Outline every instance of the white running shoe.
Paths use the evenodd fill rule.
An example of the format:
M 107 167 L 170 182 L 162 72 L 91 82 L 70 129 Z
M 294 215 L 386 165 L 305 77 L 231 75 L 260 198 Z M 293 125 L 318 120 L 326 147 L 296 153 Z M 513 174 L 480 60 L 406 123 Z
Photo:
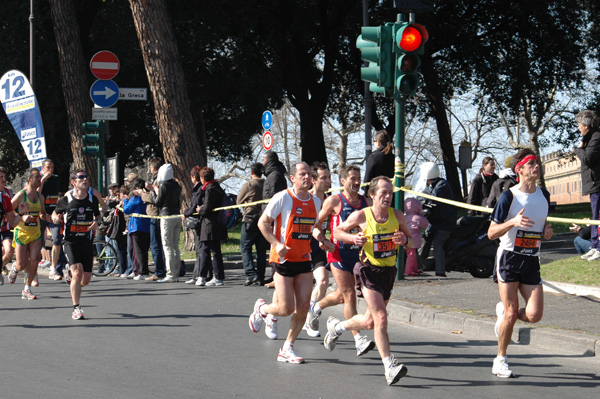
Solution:
M 198 278 L 195 283 L 196 286 L 205 286 L 206 284 L 206 278 L 202 277 L 198 277 Z
M 222 286 L 224 285 L 224 281 L 223 280 L 219 280 L 215 278 L 214 278 L 204 284 L 207 286 Z
M 404 377 L 407 373 L 407 368 L 402 364 L 398 364 L 396 360 L 393 355 L 390 355 L 392 364 L 385 372 L 386 381 L 388 385 L 392 385 L 396 383 L 400 378 Z
M 600 251 L 596 249 L 596 250 L 592 255 L 587 258 L 588 261 L 594 261 L 600 259 Z
M 307 320 L 304 325 L 303 328 L 304 331 L 306 331 L 307 335 L 311 337 L 320 337 L 321 335 L 319 330 L 315 330 L 311 329 L 309 324 L 308 321 L 308 317 Z
M 74 309 L 72 315 L 72 319 L 75 320 L 85 319 L 83 310 L 78 306 L 75 308 Z
M 277 359 L 277 361 L 281 362 L 285 362 L 293 364 L 299 364 L 304 362 L 304 359 L 296 354 L 292 347 L 291 346 L 285 351 L 284 352 L 282 347 L 280 350 Z
M 496 310 L 497 320 L 495 324 L 494 331 L 497 338 L 499 335 L 499 329 L 503 319 L 504 319 L 505 313 L 504 306 L 502 302 L 498 302 L 496 306 Z
M 590 250 L 581 256 L 582 261 L 583 260 L 587 260 L 588 259 L 597 252 L 596 248 L 591 248 Z
M 497 356 L 493 362 L 492 374 L 493 374 L 501 378 L 510 378 L 515 376 L 511 370 L 510 371 L 509 366 L 506 361 L 506 357 Z
M 314 309 L 315 302 L 311 302 L 307 318 L 307 321 L 309 325 L 312 330 L 319 330 L 319 318 L 321 314 L 321 311 L 316 312 Z
M 270 313 L 265 319 L 265 333 L 268 338 L 272 340 L 276 340 L 278 337 L 277 323 L 278 319 L 272 315 Z
M 363 334 L 356 344 L 356 346 L 357 356 L 361 356 L 367 353 L 375 347 L 375 342 L 370 340 L 365 336 Z
M 249 318 L 249 326 L 252 332 L 258 333 L 261 328 L 264 321 L 264 317 L 261 314 L 259 310 L 260 306 L 264 305 L 265 301 L 262 299 L 258 299 L 255 304 L 253 312 Z
M 335 349 L 336 343 L 341 333 L 338 333 L 335 328 L 340 321 L 340 320 L 332 316 L 330 316 L 327 321 L 327 333 L 324 339 L 324 346 L 328 351 L 332 351 Z

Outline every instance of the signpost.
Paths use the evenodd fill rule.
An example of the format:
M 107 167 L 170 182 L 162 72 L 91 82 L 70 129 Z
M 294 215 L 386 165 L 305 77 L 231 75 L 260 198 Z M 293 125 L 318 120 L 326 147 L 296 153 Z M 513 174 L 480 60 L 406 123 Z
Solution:
M 265 131 L 262 138 L 263 148 L 268 151 L 269 150 L 272 148 L 273 142 L 273 137 L 270 131 Z
M 271 129 L 273 118 L 272 113 L 269 111 L 265 111 L 262 115 L 261 123 L 264 130 L 268 130 Z
M 118 120 L 118 109 L 116 108 L 92 108 L 92 119 L 95 120 Z
M 97 105 L 101 107 L 110 107 L 116 103 L 119 98 L 119 89 L 117 85 L 114 81 L 110 80 L 97 80 L 91 87 L 90 92 L 90 96 L 93 102 Z
M 118 74 L 120 67 L 120 63 L 117 56 L 113 53 L 109 51 L 104 50 L 97 53 L 93 56 L 90 62 L 90 68 L 92 73 L 96 78 L 104 80 L 109 80 L 114 78 Z

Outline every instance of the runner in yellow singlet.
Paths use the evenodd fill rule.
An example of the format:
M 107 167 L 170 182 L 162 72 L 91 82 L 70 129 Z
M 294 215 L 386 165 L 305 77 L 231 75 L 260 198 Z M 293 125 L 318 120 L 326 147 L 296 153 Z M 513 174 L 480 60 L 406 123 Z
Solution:
M 16 280 L 18 271 L 24 271 L 28 274 L 24 289 L 22 292 L 22 298 L 32 300 L 37 298 L 31 291 L 31 285 L 37 273 L 38 263 L 41 257 L 41 244 L 40 217 L 48 221 L 49 217 L 45 212 L 43 195 L 39 194 L 37 190 L 41 183 L 41 172 L 36 168 L 31 168 L 26 171 L 26 176 L 28 183 L 25 189 L 18 192 L 12 200 L 13 209 L 18 209 L 20 204 L 24 203 L 29 205 L 29 210 L 22 218 L 21 222 L 14 228 L 14 239 L 13 246 L 15 247 L 16 261 L 8 277 L 10 283 L 13 284 Z

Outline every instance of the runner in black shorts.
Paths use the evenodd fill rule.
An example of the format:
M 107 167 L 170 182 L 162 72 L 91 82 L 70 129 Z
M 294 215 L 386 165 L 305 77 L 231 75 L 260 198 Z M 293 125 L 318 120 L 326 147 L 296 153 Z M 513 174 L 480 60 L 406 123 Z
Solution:
M 70 288 L 73 305 L 72 319 L 77 320 L 85 318 L 80 306 L 81 287 L 88 285 L 91 279 L 93 262 L 93 236 L 98 224 L 98 220 L 100 213 L 98 199 L 89 191 L 89 180 L 87 172 L 78 169 L 71 178 L 71 184 L 74 188 L 59 200 L 56 208 L 52 215 L 53 222 L 59 224 L 62 215 L 65 223 L 64 240 L 64 250 L 70 267 L 66 279 L 70 284 Z
M 554 233 L 551 225 L 545 225 L 549 204 L 549 194 L 535 185 L 540 176 L 540 162 L 531 149 L 522 149 L 513 158 L 513 170 L 518 177 L 518 184 L 503 192 L 499 198 L 492 213 L 488 236 L 492 240 L 500 238 L 500 244 L 497 252 L 494 276 L 494 281 L 498 283 L 499 292 L 501 301 L 497 303 L 496 308 L 498 319 L 495 326 L 495 332 L 498 338 L 498 351 L 493 363 L 492 374 L 502 378 L 515 377 L 506 360 L 506 354 L 517 319 L 524 322 L 535 323 L 541 319 L 543 312 L 543 290 L 539 262 L 539 256 L 542 239 L 550 239 Z M 526 306 L 519 308 L 519 292 L 523 297 Z

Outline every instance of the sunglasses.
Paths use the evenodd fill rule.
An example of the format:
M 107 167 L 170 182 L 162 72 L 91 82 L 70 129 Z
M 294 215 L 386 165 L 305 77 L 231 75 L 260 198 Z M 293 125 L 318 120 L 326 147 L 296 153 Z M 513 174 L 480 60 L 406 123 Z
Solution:
M 75 176 L 75 179 L 87 179 L 88 177 L 87 173 L 86 175 L 79 175 Z

